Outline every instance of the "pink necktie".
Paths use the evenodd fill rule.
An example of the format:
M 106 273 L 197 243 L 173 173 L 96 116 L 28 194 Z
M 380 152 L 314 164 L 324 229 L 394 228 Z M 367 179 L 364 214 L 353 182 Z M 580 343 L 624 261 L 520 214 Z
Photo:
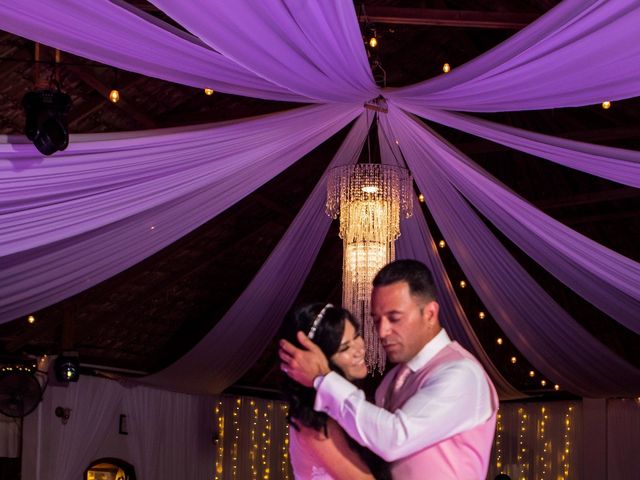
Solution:
M 394 410 L 397 396 L 409 375 L 411 374 L 411 371 L 407 364 L 404 364 L 398 371 L 396 375 L 391 389 L 387 393 L 385 404 L 389 410 Z
M 392 396 L 396 396 L 404 384 L 406 380 L 411 373 L 411 370 L 407 364 L 404 364 L 399 370 L 395 378 L 392 390 Z

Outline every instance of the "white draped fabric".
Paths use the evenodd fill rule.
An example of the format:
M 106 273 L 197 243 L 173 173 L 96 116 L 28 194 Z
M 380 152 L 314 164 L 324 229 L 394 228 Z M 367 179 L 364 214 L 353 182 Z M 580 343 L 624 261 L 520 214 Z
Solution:
M 114 456 L 114 450 L 125 461 L 133 465 L 138 479 L 173 480 L 181 478 L 197 480 L 210 480 L 213 474 L 215 450 L 212 441 L 215 402 L 213 398 L 164 391 L 141 386 L 127 387 L 115 381 L 95 377 L 81 376 L 79 381 L 65 386 L 49 386 L 45 392 L 43 400 L 36 411 L 25 419 L 25 445 L 31 446 L 23 452 L 23 477 L 32 480 L 81 480 L 86 469 L 96 460 Z M 66 425 L 54 412 L 57 407 L 68 408 L 70 413 Z M 126 415 L 128 435 L 118 435 L 120 415 Z
M 11 458 L 19 457 L 19 445 L 21 441 L 20 430 L 20 419 L 13 418 L 0 414 L 0 457 Z
M 607 461 L 608 479 L 640 479 L 640 459 L 638 455 L 640 451 L 640 398 L 635 399 L 611 399 L 607 401 L 607 447 L 606 451 Z
M 64 388 L 49 387 L 46 391 L 42 403 L 38 408 L 42 417 L 42 430 L 40 454 L 41 460 L 40 479 L 60 480 L 81 479 L 85 470 L 97 456 L 107 430 L 116 427 L 123 394 L 123 390 L 119 385 L 92 377 L 82 377 L 79 382 L 70 384 Z M 66 425 L 54 413 L 58 406 L 70 409 L 70 415 Z
M 214 427 L 214 403 L 211 397 L 203 397 L 164 391 L 146 387 L 136 387 L 126 392 L 123 404 L 123 411 L 127 413 L 128 427 L 128 439 L 131 456 L 131 463 L 135 466 L 137 478 L 158 480 L 191 479 L 209 480 L 213 474 L 213 461 L 214 447 L 212 441 L 212 434 Z

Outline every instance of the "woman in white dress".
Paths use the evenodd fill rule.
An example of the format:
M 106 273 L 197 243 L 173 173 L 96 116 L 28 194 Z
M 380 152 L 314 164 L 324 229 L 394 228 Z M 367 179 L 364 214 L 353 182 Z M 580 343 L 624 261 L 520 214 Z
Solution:
M 301 480 L 356 480 L 365 479 L 369 480 L 387 478 L 388 471 L 385 464 L 379 458 L 350 439 L 336 422 L 324 413 L 313 411 L 316 390 L 299 385 L 287 378 L 284 385 L 285 396 L 289 402 L 290 430 L 289 453 L 295 478 Z M 284 338 L 295 345 L 299 346 L 296 336 L 297 331 L 303 331 L 316 343 L 329 359 L 330 368 L 336 371 L 350 381 L 363 379 L 367 373 L 364 357 L 365 353 L 364 343 L 359 331 L 359 324 L 347 310 L 328 304 L 318 304 L 305 305 L 289 313 L 284 326 Z

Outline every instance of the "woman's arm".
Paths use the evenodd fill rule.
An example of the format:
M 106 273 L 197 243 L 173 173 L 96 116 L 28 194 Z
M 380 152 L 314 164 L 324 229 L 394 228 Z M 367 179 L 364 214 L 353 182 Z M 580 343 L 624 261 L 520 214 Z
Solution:
M 340 426 L 333 420 L 327 422 L 328 437 L 308 427 L 302 427 L 299 435 L 300 443 L 304 450 L 311 454 L 321 462 L 321 466 L 336 480 L 373 480 L 374 478 L 367 466 L 357 453 L 350 447 L 344 432 Z

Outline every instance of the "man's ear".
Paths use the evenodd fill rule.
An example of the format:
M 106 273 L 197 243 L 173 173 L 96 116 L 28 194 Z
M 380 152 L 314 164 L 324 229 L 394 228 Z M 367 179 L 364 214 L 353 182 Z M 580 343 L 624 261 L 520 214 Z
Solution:
M 423 309 L 423 317 L 431 324 L 435 324 L 439 326 L 438 313 L 439 315 L 439 305 L 434 299 L 426 304 Z

